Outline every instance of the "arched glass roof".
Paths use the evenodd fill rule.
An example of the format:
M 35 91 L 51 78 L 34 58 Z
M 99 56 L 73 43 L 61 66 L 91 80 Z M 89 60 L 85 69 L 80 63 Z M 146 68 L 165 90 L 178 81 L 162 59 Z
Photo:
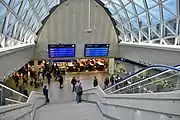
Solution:
M 37 36 L 36 34 L 42 25 L 42 20 L 46 18 L 49 14 L 49 11 L 56 5 L 60 3 L 60 0 L 0 0 L 0 47 L 4 47 L 13 46 L 17 44 L 29 43 L 33 43 Z
M 136 43 L 140 44 L 145 43 L 149 44 L 172 45 L 180 45 L 180 36 L 179 38 L 180 30 L 180 24 L 179 26 L 180 19 L 179 15 L 180 11 L 179 7 L 180 1 L 178 0 L 99 0 L 103 2 L 105 7 L 111 12 L 111 16 L 116 22 L 116 27 L 119 31 L 119 41 L 122 43 Z M 59 5 L 61 0 L 0 0 L 0 47 L 4 47 L 13 46 L 17 44 L 32 43 L 37 37 L 36 33 L 42 26 L 42 21 L 50 14 L 49 12 L 54 6 Z
M 116 22 L 117 26 L 116 25 L 117 28 L 120 32 L 119 38 L 121 43 L 140 43 L 140 44 L 144 43 L 151 44 L 172 45 L 180 45 L 180 38 L 178 37 L 180 33 L 179 18 L 179 11 L 180 13 L 179 6 L 179 0 L 101 0 L 105 5 L 106 8 L 108 8 Z

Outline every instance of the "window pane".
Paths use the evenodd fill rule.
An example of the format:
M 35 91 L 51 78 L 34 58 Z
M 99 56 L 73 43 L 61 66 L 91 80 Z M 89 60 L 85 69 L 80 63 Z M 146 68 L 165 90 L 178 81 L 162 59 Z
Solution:
M 2 15 L 3 16 L 6 12 L 7 10 L 5 6 L 0 3 L 0 19 Z
M 2 0 L 6 3 L 9 4 L 10 0 Z

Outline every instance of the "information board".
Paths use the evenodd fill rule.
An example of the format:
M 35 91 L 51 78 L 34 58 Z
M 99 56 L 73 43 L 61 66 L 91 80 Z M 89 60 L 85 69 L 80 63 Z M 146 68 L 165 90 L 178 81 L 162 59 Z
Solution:
M 75 44 L 49 44 L 48 47 L 48 52 L 49 58 L 56 58 L 71 57 L 75 57 Z
M 87 57 L 107 57 L 109 52 L 109 49 L 110 45 L 108 44 L 85 44 L 84 52 L 84 56 Z

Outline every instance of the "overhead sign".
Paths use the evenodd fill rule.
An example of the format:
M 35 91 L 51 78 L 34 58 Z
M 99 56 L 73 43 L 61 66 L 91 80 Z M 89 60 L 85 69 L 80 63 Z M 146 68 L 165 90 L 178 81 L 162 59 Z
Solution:
M 109 49 L 110 45 L 108 44 L 85 44 L 84 52 L 84 56 L 87 57 L 107 57 L 109 52 Z
M 75 57 L 75 53 L 76 47 L 75 49 L 75 44 L 49 44 L 48 47 L 48 52 L 49 58 L 58 58 L 71 57 Z

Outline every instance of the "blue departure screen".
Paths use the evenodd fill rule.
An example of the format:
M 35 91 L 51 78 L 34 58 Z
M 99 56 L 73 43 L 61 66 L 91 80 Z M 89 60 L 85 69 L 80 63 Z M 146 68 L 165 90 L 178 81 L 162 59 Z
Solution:
M 109 52 L 109 46 L 111 45 L 107 44 L 85 44 L 84 56 L 87 57 L 107 57 Z
M 70 57 L 75 57 L 75 44 L 49 44 L 48 46 L 48 50 L 49 58 L 55 58 Z

